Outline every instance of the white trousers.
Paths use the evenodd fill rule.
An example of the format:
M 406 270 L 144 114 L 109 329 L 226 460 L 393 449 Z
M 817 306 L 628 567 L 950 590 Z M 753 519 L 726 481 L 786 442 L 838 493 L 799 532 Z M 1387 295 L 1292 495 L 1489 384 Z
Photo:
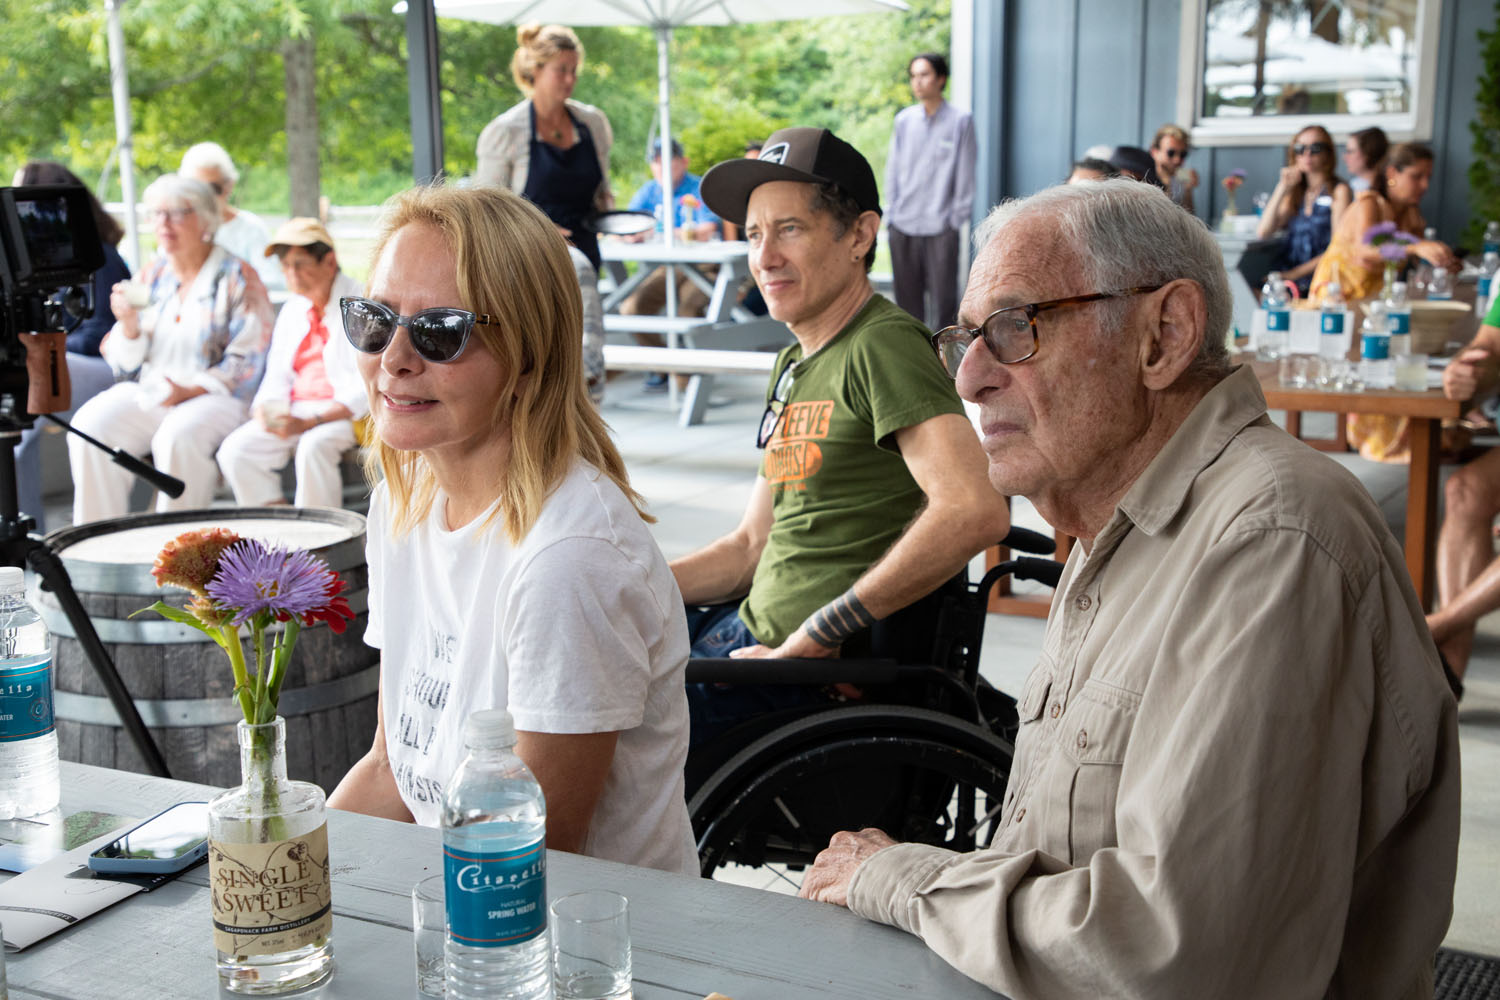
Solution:
M 266 430 L 253 417 L 227 436 L 218 451 L 217 461 L 239 504 L 246 506 L 262 505 L 283 500 L 280 471 L 294 455 L 296 485 L 294 502 L 298 507 L 313 506 L 342 507 L 343 490 L 340 465 L 343 453 L 356 446 L 353 422 L 346 419 L 321 424 L 298 436 L 281 438 Z M 300 419 L 314 417 L 328 409 L 329 400 L 292 402 L 290 414 Z
M 149 404 L 142 406 L 143 391 L 137 382 L 121 382 L 85 403 L 74 416 L 73 426 L 102 441 L 135 456 L 150 455 L 157 469 L 184 481 L 185 491 L 176 500 L 159 493 L 156 503 L 157 512 L 209 507 L 218 481 L 218 468 L 213 457 L 221 441 L 247 417 L 248 405 L 234 396 L 206 392 L 171 408 Z M 128 514 L 129 496 L 135 476 L 113 462 L 109 454 L 70 434 L 68 442 L 70 465 L 74 487 L 74 525 Z

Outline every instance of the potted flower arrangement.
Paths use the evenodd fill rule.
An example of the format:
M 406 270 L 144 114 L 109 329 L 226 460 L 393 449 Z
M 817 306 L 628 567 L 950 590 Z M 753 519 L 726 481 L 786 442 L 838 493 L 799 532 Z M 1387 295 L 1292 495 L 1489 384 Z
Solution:
M 215 945 L 221 982 L 230 991 L 256 994 L 281 993 L 316 983 L 331 972 L 331 902 L 324 794 L 316 784 L 286 779 L 285 722 L 277 713 L 281 689 L 301 629 L 321 621 L 340 633 L 354 616 L 343 594 L 344 581 L 319 558 L 303 550 L 274 548 L 222 528 L 189 531 L 166 543 L 151 570 L 159 585 L 182 587 L 194 595 L 184 609 L 158 601 L 146 609 L 204 633 L 227 654 L 235 683 L 234 695 L 245 718 L 238 725 L 242 784 L 215 797 L 210 804 L 209 857 Z M 248 639 L 253 663 L 246 656 L 244 639 Z

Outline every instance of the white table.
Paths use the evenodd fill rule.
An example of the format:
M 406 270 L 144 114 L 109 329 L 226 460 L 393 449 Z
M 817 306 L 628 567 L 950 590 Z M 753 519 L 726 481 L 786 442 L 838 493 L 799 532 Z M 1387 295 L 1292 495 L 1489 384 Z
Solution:
M 736 294 L 741 281 L 748 276 L 748 244 L 742 241 L 677 241 L 670 247 L 658 239 L 635 243 L 605 239 L 599 245 L 604 266 L 613 277 L 617 286 L 604 297 L 604 325 L 607 333 L 656 333 L 665 337 L 668 347 L 675 350 L 730 350 L 755 351 L 780 348 L 791 342 L 791 335 L 783 323 L 752 314 L 739 305 Z M 669 270 L 667 285 L 669 295 L 666 315 L 625 316 L 618 313 L 619 306 L 652 274 L 663 267 Z M 694 373 L 683 401 L 680 422 L 684 427 L 701 422 L 707 407 L 714 372 L 693 370 L 691 354 L 674 370 Z M 710 298 L 703 316 L 682 316 L 677 313 L 675 274 L 679 269 Z M 713 279 L 706 278 L 697 268 L 716 265 L 719 269 Z M 634 274 L 626 277 L 625 263 L 639 264 Z
M 910 935 L 862 920 L 840 908 L 732 885 L 548 852 L 548 890 L 552 897 L 585 888 L 611 888 L 630 898 L 636 1000 L 697 1000 L 716 990 L 738 1000 L 991 998 L 996 995 L 951 969 Z M 7 958 L 10 997 L 131 1000 L 219 997 L 211 939 L 206 865 L 151 893 L 133 896 L 63 932 Z M 330 810 L 328 820 L 333 882 L 335 973 L 315 994 L 322 1000 L 374 1000 L 415 997 L 409 890 L 417 879 L 442 870 L 438 830 Z M 83 765 L 63 763 L 63 812 L 87 808 L 146 817 L 177 801 L 210 798 L 216 789 Z

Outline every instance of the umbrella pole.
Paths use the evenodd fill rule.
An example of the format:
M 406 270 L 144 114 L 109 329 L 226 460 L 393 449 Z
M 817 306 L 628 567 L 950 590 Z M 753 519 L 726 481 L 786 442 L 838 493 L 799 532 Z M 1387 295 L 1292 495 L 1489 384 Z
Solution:
M 660 172 L 659 187 L 661 192 L 663 232 L 665 244 L 669 249 L 674 245 L 676 213 L 675 192 L 671 171 L 670 86 L 669 54 L 672 32 L 670 25 L 662 24 L 656 27 L 658 58 L 658 104 L 661 123 L 660 136 Z M 678 315 L 676 268 L 667 262 L 664 267 L 666 312 L 669 317 Z M 668 378 L 670 405 L 675 408 L 677 401 L 676 378 Z M 674 348 L 678 346 L 676 330 L 667 334 L 669 346 Z
M 119 155 L 119 170 L 122 187 L 126 241 L 123 254 L 133 271 L 139 272 L 140 260 L 133 157 L 133 144 L 124 38 L 119 9 L 126 0 L 105 0 L 107 12 L 107 34 L 112 94 Z

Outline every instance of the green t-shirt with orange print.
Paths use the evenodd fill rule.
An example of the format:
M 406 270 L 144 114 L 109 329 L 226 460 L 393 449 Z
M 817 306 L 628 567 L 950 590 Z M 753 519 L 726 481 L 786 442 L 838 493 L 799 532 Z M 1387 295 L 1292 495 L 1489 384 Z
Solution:
M 925 501 L 897 448 L 894 433 L 944 413 L 964 413 L 959 398 L 929 342 L 927 328 L 891 302 L 874 295 L 841 333 L 808 358 L 797 344 L 779 353 L 767 399 L 789 365 L 795 364 L 780 421 L 766 448 L 761 468 L 773 494 L 773 526 L 739 615 L 759 642 L 773 647 L 780 644 L 813 612 L 848 589 L 900 536 Z

